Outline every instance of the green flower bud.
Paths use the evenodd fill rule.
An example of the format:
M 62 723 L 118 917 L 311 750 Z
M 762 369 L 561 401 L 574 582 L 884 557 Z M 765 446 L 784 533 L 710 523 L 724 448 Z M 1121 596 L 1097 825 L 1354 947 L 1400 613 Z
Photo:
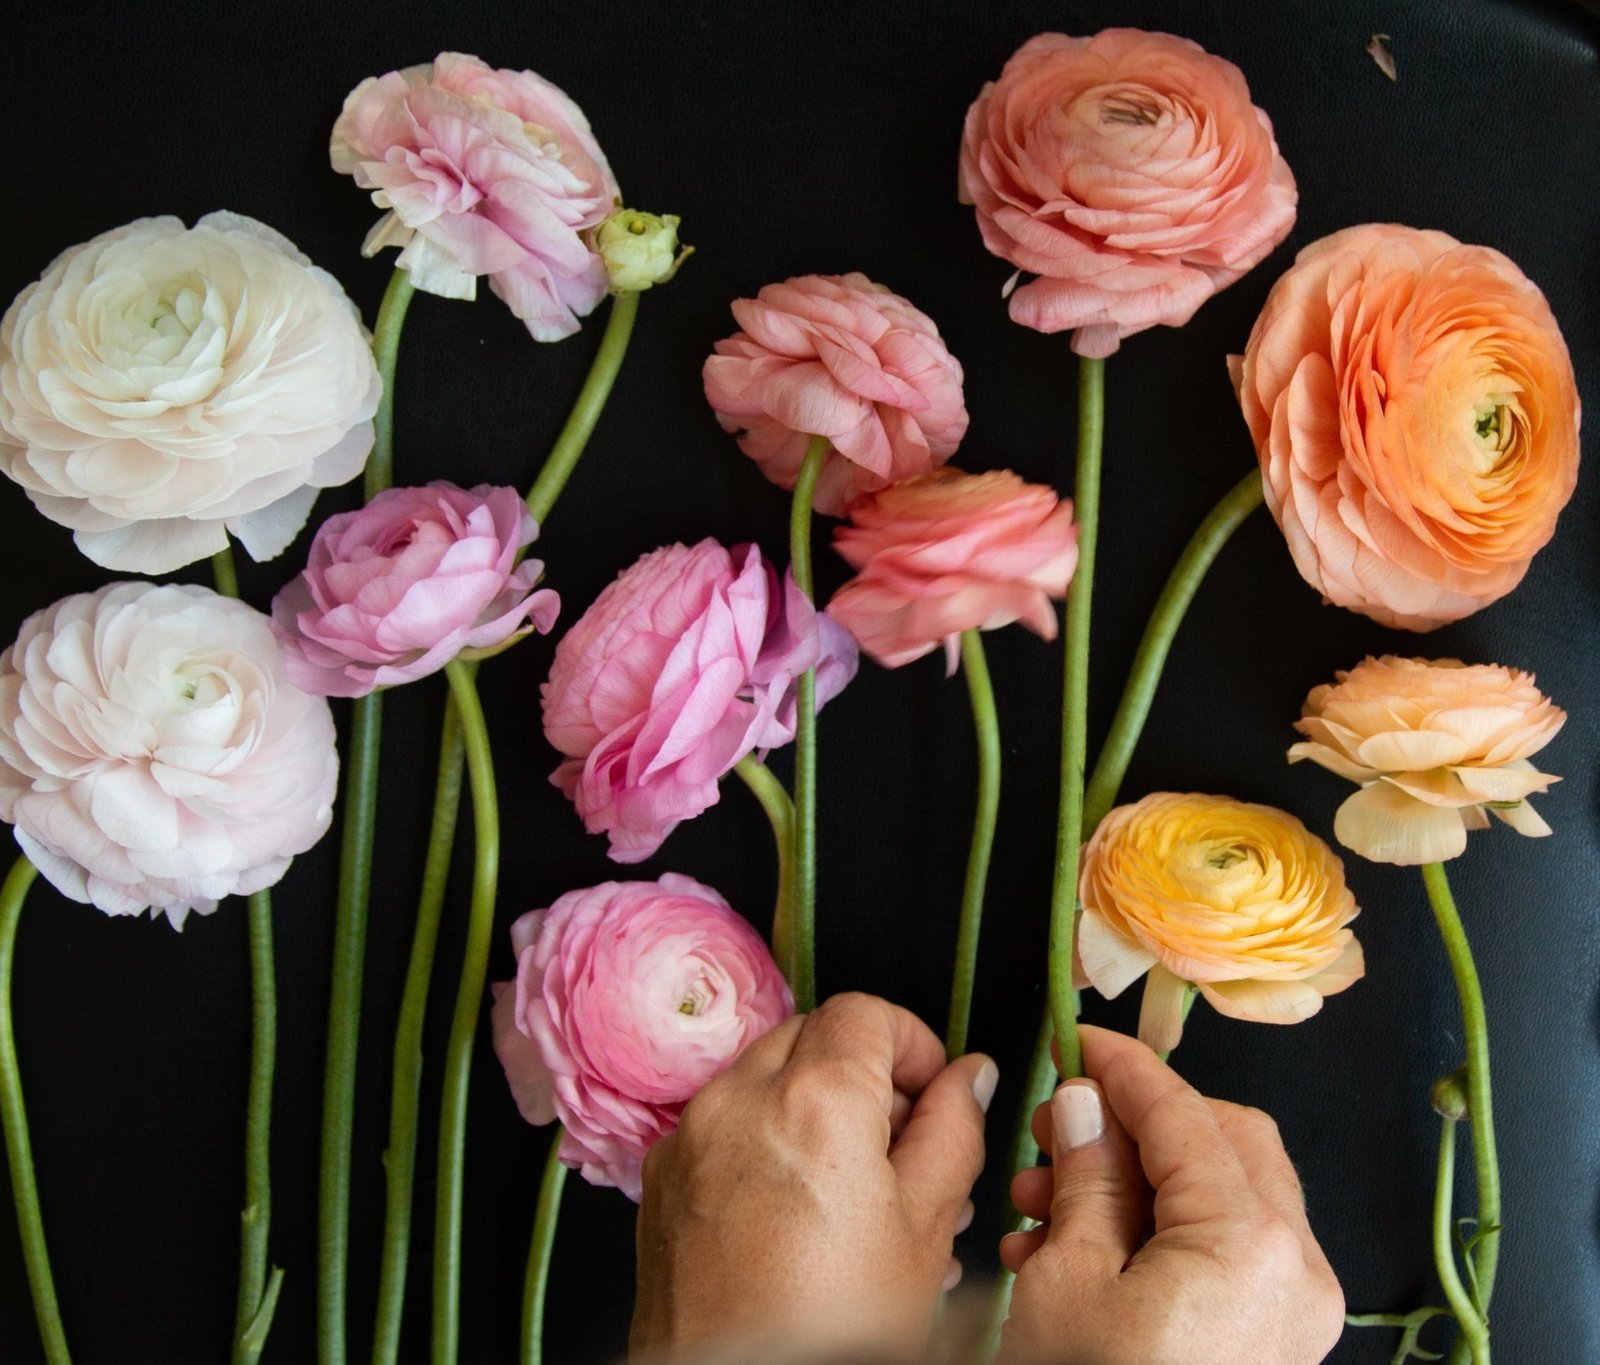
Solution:
M 1438 1079 L 1433 1085 L 1430 1095 L 1430 1101 L 1435 1111 L 1443 1117 L 1459 1122 L 1467 1118 L 1470 1110 L 1467 1088 L 1466 1068 L 1463 1067 Z
M 612 293 L 640 292 L 671 279 L 693 248 L 680 246 L 677 235 L 680 218 L 675 215 L 660 216 L 635 210 L 619 209 L 595 229 L 594 245 L 605 263 Z

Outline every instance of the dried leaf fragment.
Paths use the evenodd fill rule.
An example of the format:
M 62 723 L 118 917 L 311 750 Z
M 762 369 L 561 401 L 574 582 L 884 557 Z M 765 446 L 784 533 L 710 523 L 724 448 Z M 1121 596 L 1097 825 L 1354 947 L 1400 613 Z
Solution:
M 1397 71 L 1394 57 L 1387 44 L 1391 39 L 1389 34 L 1373 34 L 1370 38 L 1365 50 L 1382 73 L 1392 82 L 1397 81 Z

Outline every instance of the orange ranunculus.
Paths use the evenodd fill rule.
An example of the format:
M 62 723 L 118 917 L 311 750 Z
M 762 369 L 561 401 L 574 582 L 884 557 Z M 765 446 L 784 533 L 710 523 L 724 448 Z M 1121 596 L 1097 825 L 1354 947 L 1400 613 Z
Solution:
M 1566 715 L 1538 690 L 1531 674 L 1498 666 L 1466 665 L 1452 659 L 1432 662 L 1388 656 L 1369 659 L 1309 693 L 1296 728 L 1308 738 L 1289 748 L 1290 762 L 1309 759 L 1362 785 L 1336 814 L 1335 835 L 1344 846 L 1373 861 L 1410 865 L 1447 860 L 1465 851 L 1467 830 L 1486 828 L 1490 811 L 1520 833 L 1539 837 L 1552 831 L 1525 799 L 1561 779 L 1536 770 L 1528 757 L 1544 748 L 1565 723 Z
M 1464 245 L 1445 234 L 1388 224 L 1346 229 L 1307 246 L 1271 292 L 1242 357 L 1230 357 L 1230 368 L 1263 470 L 1266 498 L 1301 573 L 1330 602 L 1359 611 L 1387 625 L 1423 631 L 1468 615 L 1515 588 L 1536 552 L 1552 537 L 1558 514 L 1574 490 L 1579 456 L 1579 404 L 1570 357 L 1544 296 L 1507 257 L 1489 248 Z
M 1078 892 L 1084 909 L 1077 943 L 1083 977 L 1102 994 L 1113 998 L 1147 972 L 1138 1036 L 1156 1051 L 1170 1050 L 1179 1041 L 1190 982 L 1216 1010 L 1230 1017 L 1264 1023 L 1296 1023 L 1319 1011 L 1324 997 L 1346 989 L 1364 974 L 1363 952 L 1348 925 L 1358 912 L 1337 855 L 1298 820 L 1281 810 L 1217 795 L 1155 793 L 1109 812 L 1086 847 Z

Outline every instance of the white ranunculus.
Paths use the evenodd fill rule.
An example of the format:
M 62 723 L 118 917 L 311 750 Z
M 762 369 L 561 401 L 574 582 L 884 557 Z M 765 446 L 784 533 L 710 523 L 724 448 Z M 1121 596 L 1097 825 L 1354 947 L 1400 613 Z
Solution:
M 214 212 L 189 229 L 172 216 L 139 220 L 66 251 L 14 301 L 0 325 L 0 470 L 22 486 L 42 513 L 74 531 L 77 545 L 92 561 L 120 571 L 157 575 L 220 551 L 231 531 L 257 561 L 281 554 L 307 519 L 318 488 L 346 483 L 361 471 L 372 444 L 372 420 L 382 387 L 359 316 L 334 277 L 315 267 L 283 236 L 250 217 Z
M 222 897 L 256 891 L 279 881 L 294 856 L 314 846 L 330 825 L 339 764 L 329 705 L 292 687 L 266 616 L 243 603 L 196 586 L 123 582 L 71 596 L 27 619 L 15 643 L 0 655 L 0 818 L 15 824 L 17 841 L 47 879 L 66 896 L 114 915 L 163 912 L 179 928 L 188 912 L 210 913 Z

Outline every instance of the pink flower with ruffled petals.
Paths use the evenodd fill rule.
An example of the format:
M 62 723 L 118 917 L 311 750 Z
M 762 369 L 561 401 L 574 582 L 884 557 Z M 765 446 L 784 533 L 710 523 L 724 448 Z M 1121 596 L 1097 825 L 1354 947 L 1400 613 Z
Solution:
M 837 695 L 855 674 L 858 653 L 848 633 L 815 609 L 786 575 L 783 586 L 755 546 L 727 549 L 709 538 L 694 546 L 669 545 L 644 556 L 607 587 L 559 643 L 542 695 L 545 736 L 566 757 L 551 779 L 573 801 L 589 832 L 609 834 L 611 858 L 628 864 L 650 857 L 680 820 L 696 816 L 718 800 L 718 782 L 744 755 L 788 743 L 794 736 L 797 678 L 815 666 L 817 706 Z
M 473 299 L 480 275 L 540 342 L 572 334 L 608 291 L 607 270 L 584 236 L 611 212 L 619 197 L 618 185 L 583 113 L 561 90 L 530 71 L 495 70 L 474 57 L 444 52 L 434 62 L 367 79 L 351 92 L 333 129 L 329 153 L 335 171 L 352 175 L 385 212 L 362 246 L 368 257 L 389 246 L 403 248 L 396 264 L 408 270 L 416 288 L 448 297 Z
M 761 937 L 716 892 L 684 876 L 665 874 L 656 882 L 611 882 L 563 895 L 547 910 L 529 911 L 510 929 L 518 967 L 515 982 L 494 985 L 494 1043 L 520 1111 L 527 1121 L 541 1126 L 559 1118 L 563 1128 L 559 1158 L 594 1184 L 618 1187 L 636 1202 L 641 1196 L 641 1165 L 652 1144 L 676 1128 L 684 1107 L 700 1088 L 729 1066 L 750 1043 L 793 1013 L 793 998 Z
M 954 453 L 967 427 L 962 368 L 946 348 L 933 322 L 906 300 L 857 273 L 841 276 L 805 276 L 762 288 L 755 299 L 736 299 L 731 308 L 742 330 L 718 343 L 702 369 L 706 395 L 723 429 L 737 434 L 741 448 L 779 488 L 794 487 L 811 436 L 826 437 L 833 445 L 818 482 L 813 506 L 826 515 L 839 516 L 856 496 L 942 464 Z

